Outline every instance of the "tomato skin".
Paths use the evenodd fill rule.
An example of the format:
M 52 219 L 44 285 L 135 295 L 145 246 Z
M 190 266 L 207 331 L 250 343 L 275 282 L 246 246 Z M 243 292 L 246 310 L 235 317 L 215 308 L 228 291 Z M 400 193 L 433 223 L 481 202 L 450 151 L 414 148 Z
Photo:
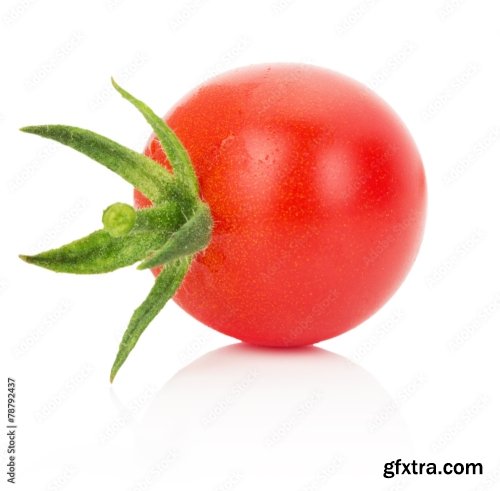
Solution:
M 270 346 L 297 346 L 315 343 L 339 335 L 364 321 L 385 303 L 403 281 L 415 258 L 422 238 L 426 205 L 426 187 L 424 171 L 417 148 L 406 128 L 389 106 L 366 87 L 340 74 L 309 65 L 274 64 L 259 65 L 232 71 L 210 80 L 181 100 L 164 118 L 188 150 L 199 179 L 202 199 L 209 203 L 215 224 L 212 241 L 207 249 L 196 257 L 175 299 L 182 308 L 206 325 L 246 342 Z M 150 139 L 145 153 L 168 168 L 166 158 L 156 139 Z M 136 191 L 137 207 L 149 206 L 148 201 Z

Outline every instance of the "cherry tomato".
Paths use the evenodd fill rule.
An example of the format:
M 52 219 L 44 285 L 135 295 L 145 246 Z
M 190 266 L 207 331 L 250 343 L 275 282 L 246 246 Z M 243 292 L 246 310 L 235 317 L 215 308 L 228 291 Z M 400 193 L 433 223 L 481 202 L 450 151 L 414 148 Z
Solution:
M 238 69 L 209 80 L 180 101 L 164 118 L 188 150 L 199 180 L 202 198 L 209 204 L 215 224 L 211 243 L 205 251 L 197 255 L 175 299 L 180 306 L 201 322 L 221 332 L 247 342 L 266 346 L 296 346 L 314 343 L 339 335 L 364 321 L 386 302 L 405 278 L 415 258 L 422 238 L 426 205 L 426 183 L 421 158 L 411 135 L 393 110 L 373 92 L 356 81 L 334 72 L 308 65 L 272 64 Z M 164 166 L 170 166 L 156 138 L 151 138 L 145 153 Z M 149 206 L 149 202 L 136 191 L 137 207 Z

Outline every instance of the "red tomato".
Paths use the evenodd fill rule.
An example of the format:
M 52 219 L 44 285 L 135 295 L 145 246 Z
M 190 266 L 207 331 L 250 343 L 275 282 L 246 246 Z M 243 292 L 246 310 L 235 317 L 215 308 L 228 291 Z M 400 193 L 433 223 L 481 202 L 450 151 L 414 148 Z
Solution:
M 175 298 L 180 306 L 204 324 L 246 342 L 270 346 L 293 346 L 310 344 L 336 336 L 358 325 L 383 305 L 401 284 L 416 257 L 423 231 L 426 203 L 426 183 L 420 156 L 413 140 L 402 122 L 387 104 L 363 85 L 337 73 L 308 65 L 279 64 L 248 67 L 232 71 L 210 80 L 181 100 L 164 118 L 187 148 L 199 179 L 202 198 L 209 204 L 215 223 L 212 241 L 207 249 L 198 255 Z M 151 139 L 145 153 L 168 168 L 166 158 L 157 140 Z M 136 206 L 143 207 L 150 203 L 136 192 Z

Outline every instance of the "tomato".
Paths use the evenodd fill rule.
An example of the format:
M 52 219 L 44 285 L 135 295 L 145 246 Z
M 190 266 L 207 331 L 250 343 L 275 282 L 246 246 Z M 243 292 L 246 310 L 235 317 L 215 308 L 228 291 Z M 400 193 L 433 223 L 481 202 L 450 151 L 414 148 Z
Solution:
M 294 64 L 255 65 L 228 72 L 208 81 L 182 99 L 164 118 L 184 144 L 192 160 L 199 181 L 202 199 L 209 204 L 215 225 L 210 246 L 196 257 L 174 299 L 187 312 L 203 323 L 225 334 L 250 343 L 269 346 L 295 346 L 311 344 L 339 335 L 367 319 L 389 299 L 406 276 L 416 256 L 422 238 L 426 206 L 426 182 L 420 155 L 410 134 L 393 110 L 373 92 L 356 81 L 334 72 L 313 66 Z M 170 166 L 156 138 L 150 138 L 145 153 L 163 166 Z M 135 201 L 138 208 L 150 205 L 149 201 L 136 191 Z

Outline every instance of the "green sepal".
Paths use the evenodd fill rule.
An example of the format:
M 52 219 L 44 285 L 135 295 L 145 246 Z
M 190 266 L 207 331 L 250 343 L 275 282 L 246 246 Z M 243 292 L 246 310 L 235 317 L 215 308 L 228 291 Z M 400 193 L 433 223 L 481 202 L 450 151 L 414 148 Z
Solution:
M 183 224 L 177 231 L 172 234 L 166 243 L 149 258 L 142 262 L 137 268 L 141 270 L 155 267 L 169 262 L 183 256 L 187 256 L 200 251 L 206 248 L 210 241 L 213 224 L 212 218 L 209 209 L 205 204 L 200 202 L 198 207 L 190 219 Z
M 145 104 L 132 96 L 113 81 L 115 89 L 139 110 L 153 129 L 172 167 L 172 173 L 151 159 L 92 131 L 63 125 L 28 126 L 20 130 L 60 142 L 90 157 L 125 179 L 149 199 L 154 205 L 150 208 L 135 210 L 125 203 L 116 203 L 104 211 L 103 218 L 104 228 L 64 246 L 32 256 L 20 256 L 24 261 L 59 272 L 85 274 L 104 273 L 142 261 L 140 269 L 163 266 L 148 297 L 134 313 L 122 341 L 111 372 L 111 382 L 144 330 L 181 285 L 194 255 L 207 247 L 211 238 L 213 223 L 210 211 L 199 195 L 198 182 L 189 155 L 173 131 Z
M 40 126 L 28 126 L 20 129 L 21 131 L 33 134 L 56 141 L 72 148 L 86 155 L 120 176 L 139 190 L 155 204 L 173 198 L 178 199 L 179 195 L 173 175 L 157 163 L 144 155 L 127 148 L 110 139 L 91 131 L 75 127 L 63 125 L 42 125 Z
M 189 156 L 186 150 L 174 132 L 168 127 L 163 119 L 154 113 L 150 107 L 143 102 L 137 99 L 124 89 L 112 78 L 111 80 L 114 87 L 123 97 L 138 109 L 154 131 L 172 167 L 177 178 L 187 186 L 194 196 L 198 196 L 198 181 Z
M 20 255 L 21 259 L 27 262 L 53 271 L 80 274 L 97 274 L 110 272 L 123 267 L 131 265 L 143 259 L 149 254 L 163 245 L 170 235 L 181 226 L 185 219 L 179 207 L 172 202 L 155 208 L 150 208 L 136 211 L 136 218 L 134 226 L 130 233 L 124 236 L 114 237 L 105 230 L 98 230 L 85 237 L 58 248 L 43 252 L 33 256 Z
M 176 292 L 187 272 L 191 261 L 191 257 L 184 257 L 165 266 L 156 279 L 153 287 L 145 300 L 134 312 L 121 341 L 118 352 L 111 370 L 110 379 L 112 383 L 118 371 L 125 361 L 133 348 L 134 348 L 139 338 L 150 323 L 162 309 L 166 303 Z
M 130 266 L 143 258 L 146 254 L 160 246 L 165 240 L 165 233 L 148 233 L 132 234 L 121 237 L 114 237 L 104 230 L 98 230 L 85 237 L 58 248 L 54 249 L 32 256 L 21 255 L 20 258 L 29 263 L 57 272 L 80 274 L 98 274 L 110 272 L 126 266 Z

